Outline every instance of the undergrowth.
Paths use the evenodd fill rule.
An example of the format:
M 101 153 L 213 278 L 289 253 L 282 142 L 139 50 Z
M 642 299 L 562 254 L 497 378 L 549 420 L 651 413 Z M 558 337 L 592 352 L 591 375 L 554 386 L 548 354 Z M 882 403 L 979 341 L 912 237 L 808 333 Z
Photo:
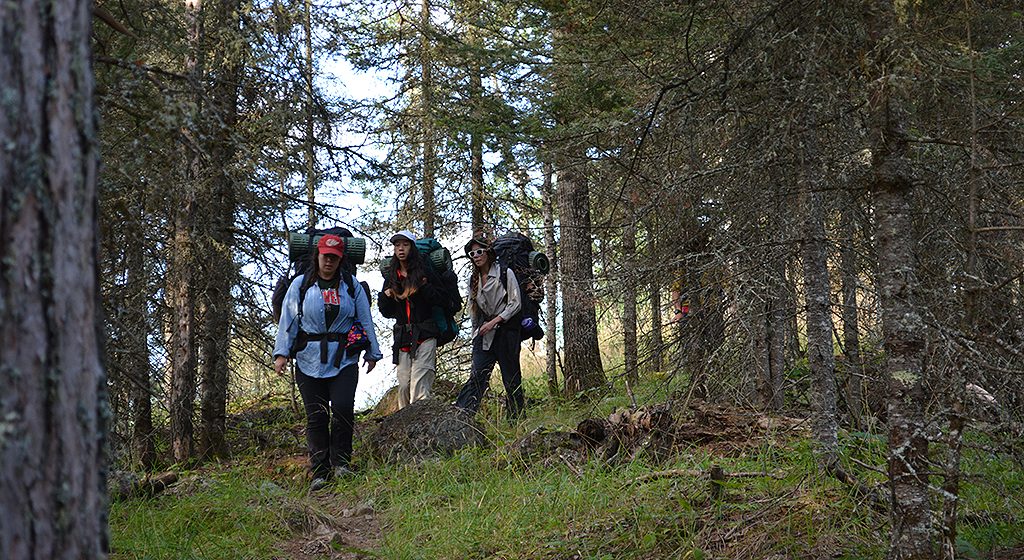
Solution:
M 525 418 L 513 427 L 506 423 L 495 397 L 479 412 L 492 448 L 465 450 L 449 458 L 412 466 L 369 463 L 356 448 L 359 475 L 330 486 L 316 501 L 308 493 L 302 448 L 256 450 L 227 464 L 182 475 L 193 483 L 187 490 L 114 504 L 111 517 L 114 559 L 158 559 L 283 558 L 281 543 L 301 536 L 303 524 L 290 521 L 299 503 L 365 504 L 372 507 L 381 523 L 379 546 L 368 554 L 396 559 L 472 558 L 587 559 L 736 558 L 884 558 L 889 520 L 834 479 L 818 475 L 810 441 L 778 434 L 731 446 L 695 446 L 681 450 L 668 461 L 652 465 L 643 456 L 628 464 L 611 467 L 594 460 L 577 466 L 566 462 L 549 467 L 525 463 L 507 450 L 513 441 L 539 426 L 573 428 L 583 418 L 604 416 L 630 402 L 624 391 L 579 403 L 536 397 L 546 390 L 536 378 L 526 392 L 534 398 Z M 981 443 L 965 447 L 961 539 L 963 556 L 986 558 L 992 551 L 1023 544 L 1024 476 L 1013 460 Z M 884 483 L 883 472 L 887 450 L 884 437 L 864 432 L 841 432 L 840 445 L 845 467 L 868 485 Z M 680 394 L 677 380 L 651 377 L 635 389 L 645 402 L 655 403 Z M 718 493 L 704 475 L 715 464 L 728 472 L 766 475 L 727 479 Z M 277 424 L 260 427 L 264 431 L 294 431 L 301 417 L 272 415 Z M 655 471 L 676 471 L 658 479 L 638 479 Z

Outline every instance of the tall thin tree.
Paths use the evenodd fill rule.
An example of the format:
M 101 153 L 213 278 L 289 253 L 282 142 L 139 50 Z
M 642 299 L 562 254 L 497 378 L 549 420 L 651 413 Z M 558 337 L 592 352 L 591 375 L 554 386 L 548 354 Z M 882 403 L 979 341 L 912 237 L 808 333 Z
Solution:
M 909 93 L 906 89 L 913 80 L 913 57 L 909 50 L 906 28 L 912 6 L 890 0 L 878 4 L 867 23 L 869 34 L 874 40 L 866 77 L 869 100 L 874 206 L 877 223 L 879 289 L 886 361 L 885 370 L 889 387 L 887 418 L 889 442 L 888 470 L 892 499 L 890 557 L 908 560 L 933 559 L 935 552 L 929 493 L 928 439 L 925 433 L 924 407 L 928 400 L 925 365 L 926 326 L 921 308 L 912 218 L 915 206 L 911 156 L 908 138 Z

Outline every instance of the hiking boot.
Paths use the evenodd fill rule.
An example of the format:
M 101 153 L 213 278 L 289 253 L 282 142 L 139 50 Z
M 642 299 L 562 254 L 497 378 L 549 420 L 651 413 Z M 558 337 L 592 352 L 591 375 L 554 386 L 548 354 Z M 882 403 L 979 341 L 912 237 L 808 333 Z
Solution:
M 317 477 L 312 480 L 310 487 L 310 491 L 317 491 L 322 489 L 326 487 L 328 483 L 326 479 L 321 477 Z
M 334 468 L 334 477 L 338 479 L 351 477 L 355 476 L 355 472 L 347 466 L 339 466 Z

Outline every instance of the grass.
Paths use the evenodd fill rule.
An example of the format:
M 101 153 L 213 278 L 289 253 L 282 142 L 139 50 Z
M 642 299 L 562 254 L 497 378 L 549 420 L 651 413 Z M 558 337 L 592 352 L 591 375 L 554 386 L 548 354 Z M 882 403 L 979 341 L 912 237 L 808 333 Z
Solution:
M 361 475 L 333 487 L 326 500 L 343 504 L 371 504 L 378 515 L 383 531 L 374 555 L 391 559 L 471 558 L 587 559 L 734 558 L 884 558 L 889 520 L 855 498 L 843 484 L 817 474 L 812 446 L 808 440 L 768 437 L 733 446 L 696 446 L 681 451 L 666 462 L 650 465 L 644 458 L 612 468 L 593 460 L 580 466 L 527 464 L 507 452 L 509 444 L 538 426 L 573 427 L 585 417 L 602 417 L 630 402 L 619 388 L 586 404 L 545 398 L 546 385 L 541 377 L 527 380 L 527 393 L 536 399 L 527 416 L 516 426 L 506 424 L 496 398 L 487 400 L 479 415 L 493 448 L 466 450 L 452 457 L 415 466 L 370 464 L 356 451 L 357 461 L 363 461 Z M 310 503 L 300 462 L 301 450 L 295 449 L 290 463 L 258 455 L 237 459 L 232 465 L 199 473 L 204 483 L 190 493 L 114 504 L 111 515 L 115 559 L 282 558 L 280 543 L 295 538 L 298 524 L 290 522 L 295 503 Z M 999 548 L 1024 544 L 1024 473 L 1005 455 L 994 456 L 976 446 L 965 448 L 964 463 L 962 541 L 982 557 Z M 885 438 L 870 433 L 842 432 L 839 443 L 848 468 L 869 484 L 881 483 L 884 476 L 852 462 L 883 467 L 887 451 Z M 679 476 L 636 482 L 635 478 L 653 471 L 675 469 L 707 471 L 715 463 L 729 472 L 781 472 L 781 478 L 763 477 L 727 479 L 722 496 L 714 497 L 706 477 Z M 636 389 L 646 403 L 658 402 L 681 387 L 681 380 L 651 376 Z M 266 426 L 263 430 L 285 430 L 290 426 Z
M 231 469 L 203 473 L 203 486 L 193 494 L 184 496 L 166 495 L 147 500 L 133 500 L 113 504 L 111 511 L 113 559 L 206 559 L 271 558 L 275 551 L 274 543 L 288 536 L 289 532 L 275 509 L 266 507 L 261 492 L 262 469 L 243 465 Z

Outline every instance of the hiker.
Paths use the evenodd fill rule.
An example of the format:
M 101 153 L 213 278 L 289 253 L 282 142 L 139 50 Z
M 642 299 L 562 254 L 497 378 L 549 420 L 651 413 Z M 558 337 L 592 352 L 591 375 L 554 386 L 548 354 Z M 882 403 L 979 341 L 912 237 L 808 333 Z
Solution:
M 392 264 L 385 277 L 381 293 L 378 299 L 378 308 L 384 317 L 397 320 L 394 327 L 393 362 L 397 367 L 399 409 L 428 396 L 435 379 L 439 326 L 433 315 L 433 307 L 442 305 L 445 298 L 440 277 L 425 261 L 416 244 L 416 235 L 404 229 L 391 237 L 394 253 Z
M 472 365 L 470 377 L 458 395 L 456 406 L 469 414 L 475 414 L 488 387 L 491 373 L 496 362 L 500 368 L 506 393 L 506 409 L 509 420 L 514 420 L 521 412 L 524 406 L 520 360 L 521 296 L 517 279 L 511 267 L 504 270 L 505 279 L 501 278 L 502 268 L 497 261 L 491 236 L 484 232 L 476 232 L 464 248 L 473 264 L 469 298 L 473 326 L 472 339 Z
M 670 301 L 673 311 L 673 315 L 670 323 L 677 324 L 682 324 L 689 315 L 690 311 L 690 300 L 682 293 L 682 289 L 674 285 L 670 292 Z M 679 284 L 683 283 L 680 279 Z
M 295 379 L 304 403 L 307 421 L 307 437 L 312 475 L 311 490 L 323 488 L 332 477 L 340 477 L 352 474 L 350 467 L 354 421 L 354 398 L 359 375 L 358 362 L 360 354 L 364 354 L 368 374 L 382 357 L 376 337 L 367 293 L 351 274 L 341 268 L 345 242 L 338 236 L 329 234 L 321 237 L 314 251 L 310 251 L 312 262 L 308 273 L 293 280 L 285 296 L 274 349 L 274 369 L 280 376 L 291 356 L 296 359 Z

